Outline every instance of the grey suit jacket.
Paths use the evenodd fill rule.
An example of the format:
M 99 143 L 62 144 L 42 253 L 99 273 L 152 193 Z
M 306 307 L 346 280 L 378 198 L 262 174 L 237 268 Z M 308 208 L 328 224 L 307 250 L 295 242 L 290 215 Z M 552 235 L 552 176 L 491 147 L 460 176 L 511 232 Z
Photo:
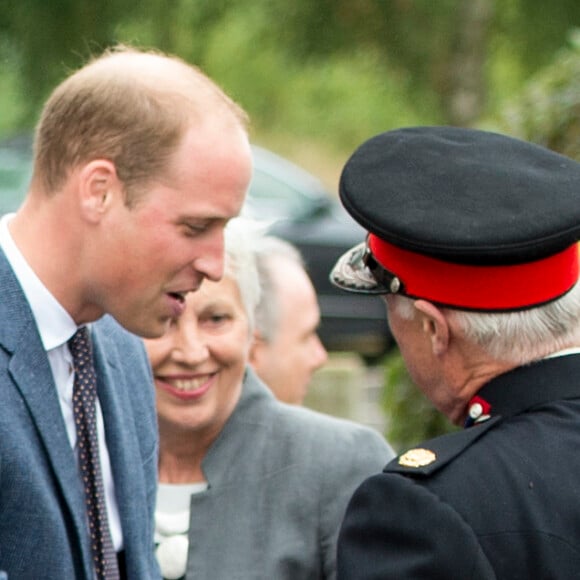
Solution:
M 370 428 L 279 402 L 248 368 L 241 398 L 234 412 L 202 463 L 209 486 L 208 491 L 192 496 L 187 578 L 198 580 L 302 580 L 335 578 L 337 535 L 348 501 L 355 489 L 368 475 L 380 472 L 394 454 L 382 436 Z
M 68 439 L 50 366 L 28 303 L 4 255 L 0 250 L 0 571 L 8 572 L 8 580 L 63 579 L 93 580 L 93 573 L 83 490 L 78 473 L 75 456 Z M 124 538 L 128 578 L 138 580 L 160 577 L 153 551 L 153 515 L 155 496 L 158 444 L 152 378 L 141 341 L 125 331 L 108 316 L 92 325 L 99 398 L 103 413 Z

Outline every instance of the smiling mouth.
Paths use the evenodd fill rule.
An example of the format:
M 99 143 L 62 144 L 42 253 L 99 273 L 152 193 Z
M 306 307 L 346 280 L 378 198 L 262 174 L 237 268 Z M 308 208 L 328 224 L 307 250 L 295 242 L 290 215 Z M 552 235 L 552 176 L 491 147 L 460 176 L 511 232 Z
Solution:
M 176 378 L 170 379 L 162 377 L 158 377 L 158 379 L 175 389 L 179 391 L 188 392 L 192 392 L 197 390 L 206 385 L 213 375 L 206 376 L 193 378 Z

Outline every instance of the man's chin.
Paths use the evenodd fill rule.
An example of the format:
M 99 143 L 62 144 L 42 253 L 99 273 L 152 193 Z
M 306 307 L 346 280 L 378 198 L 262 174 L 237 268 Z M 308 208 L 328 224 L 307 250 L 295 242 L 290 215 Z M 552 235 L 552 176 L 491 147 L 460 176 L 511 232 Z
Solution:
M 145 339 L 154 339 L 162 337 L 168 330 L 173 319 L 170 317 L 164 317 L 163 319 L 142 321 L 137 322 L 135 321 L 125 321 L 117 319 L 118 322 L 127 330 L 133 334 Z

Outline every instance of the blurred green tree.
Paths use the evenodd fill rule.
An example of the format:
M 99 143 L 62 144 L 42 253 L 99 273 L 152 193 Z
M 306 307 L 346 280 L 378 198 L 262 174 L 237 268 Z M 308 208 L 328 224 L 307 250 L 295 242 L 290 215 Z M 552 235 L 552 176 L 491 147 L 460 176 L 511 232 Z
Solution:
M 569 46 L 559 51 L 554 58 L 553 62 L 538 73 L 526 84 L 521 92 L 509 101 L 501 115 L 498 124 L 500 129 L 513 135 L 542 145 L 569 156 L 580 161 L 580 27 L 570 32 L 569 39 Z
M 134 3 L 124 0 L 109 1 L 105 0 L 22 0 L 15 2 L 0 0 L 0 12 L 3 21 L 0 27 L 5 53 L 9 53 L 17 73 L 18 84 L 23 95 L 23 117 L 18 123 L 25 127 L 33 125 L 39 108 L 49 92 L 67 73 L 83 64 L 90 56 L 119 41 L 115 31 L 123 18 L 130 18 L 131 11 L 137 9 Z
M 12 58 L 3 60 L 22 82 L 28 108 L 21 124 L 33 124 L 32 116 L 52 86 L 89 55 L 118 41 L 163 48 L 201 66 L 236 96 L 265 129 L 273 123 L 285 131 L 318 131 L 331 145 L 335 143 L 333 131 L 347 131 L 338 140 L 338 146 L 348 150 L 360 136 L 409 122 L 472 125 L 541 66 L 563 45 L 569 27 L 580 24 L 580 4 L 575 0 L 557 0 L 548 4 L 539 0 L 391 0 L 296 0 L 290 3 L 285 0 L 144 0 L 139 5 L 125 0 L 21 0 L 17 3 L 0 0 L 2 47 L 9 47 Z M 327 121 L 334 107 L 342 105 L 335 118 L 347 113 L 342 123 Z M 376 119 L 376 127 L 369 126 L 365 118 L 357 131 L 357 114 Z M 343 73 L 335 75 L 328 72 L 338 64 Z M 320 117 L 302 122 L 309 112 Z M 306 91 L 304 102 L 295 87 Z M 352 121 L 354 128 L 344 129 Z

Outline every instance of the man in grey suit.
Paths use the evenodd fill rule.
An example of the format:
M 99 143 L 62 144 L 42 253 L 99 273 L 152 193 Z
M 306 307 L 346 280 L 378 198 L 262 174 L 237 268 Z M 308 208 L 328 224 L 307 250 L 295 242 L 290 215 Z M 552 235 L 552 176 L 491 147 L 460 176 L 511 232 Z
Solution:
M 140 340 L 132 334 L 157 338 L 183 310 L 185 293 L 196 290 L 204 278 L 219 280 L 223 267 L 223 227 L 240 210 L 251 177 L 251 159 L 244 112 L 200 71 L 171 56 L 119 47 L 96 58 L 57 87 L 45 105 L 36 133 L 33 177 L 25 202 L 16 214 L 4 216 L 0 222 L 0 532 L 0 572 L 10 579 L 61 579 L 128 578 L 138 580 L 160 577 L 153 553 L 153 518 L 157 465 L 157 438 L 153 388 L 149 366 Z M 95 414 L 97 458 L 104 492 L 107 535 L 119 559 L 109 557 L 103 575 L 98 571 L 89 526 L 93 512 L 85 506 L 92 501 L 77 468 L 83 458 L 75 425 L 77 409 L 73 409 L 73 385 L 77 383 L 68 341 L 81 328 L 88 325 L 98 394 Z

